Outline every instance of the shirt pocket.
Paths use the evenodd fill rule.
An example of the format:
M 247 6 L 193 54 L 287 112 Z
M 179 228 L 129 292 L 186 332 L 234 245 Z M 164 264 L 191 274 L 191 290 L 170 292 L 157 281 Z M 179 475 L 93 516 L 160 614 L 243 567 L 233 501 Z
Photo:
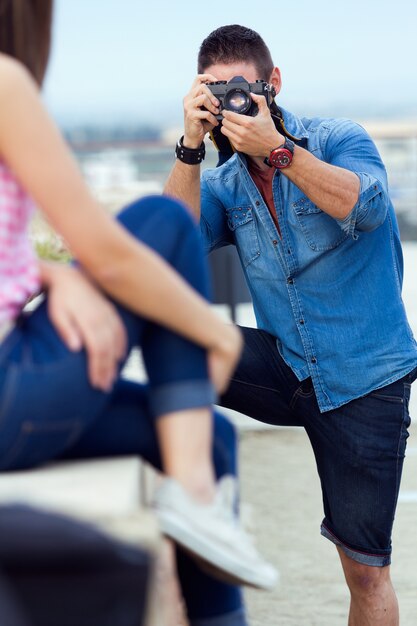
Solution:
M 252 262 L 260 256 L 260 247 L 256 224 L 253 215 L 251 207 L 243 206 L 226 209 L 226 213 L 228 228 L 232 231 L 238 252 L 243 264 L 246 268 Z
M 302 231 L 309 246 L 316 251 L 324 251 L 333 249 L 343 242 L 349 236 L 340 227 L 334 218 L 324 212 L 305 196 L 292 203 L 292 206 Z

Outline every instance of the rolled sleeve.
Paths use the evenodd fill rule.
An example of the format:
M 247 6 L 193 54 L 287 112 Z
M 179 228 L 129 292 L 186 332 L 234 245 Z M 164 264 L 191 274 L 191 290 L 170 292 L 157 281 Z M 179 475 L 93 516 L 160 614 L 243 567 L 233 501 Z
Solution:
M 335 219 L 343 231 L 352 238 L 357 239 L 358 235 L 357 231 L 371 231 L 379 227 L 385 220 L 390 200 L 386 191 L 379 181 L 365 173 L 357 173 L 360 181 L 360 192 L 358 200 L 350 213 L 343 219 Z
M 352 210 L 344 219 L 336 220 L 343 231 L 353 238 L 358 238 L 358 231 L 371 231 L 379 227 L 385 220 L 390 203 L 386 171 L 375 144 L 363 127 L 349 120 L 339 120 L 337 124 L 329 130 L 325 148 L 325 160 L 333 165 L 352 171 L 358 176 L 360 183 L 359 199 Z

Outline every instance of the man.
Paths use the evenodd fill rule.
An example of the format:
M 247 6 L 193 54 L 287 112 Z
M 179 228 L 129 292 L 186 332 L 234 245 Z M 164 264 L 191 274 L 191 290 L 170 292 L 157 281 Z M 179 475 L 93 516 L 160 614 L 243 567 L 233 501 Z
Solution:
M 346 119 L 300 119 L 272 104 L 269 109 L 266 94 L 250 95 L 258 109 L 257 115 L 246 115 L 223 109 L 207 83 L 241 76 L 251 84 L 260 79 L 270 84 L 279 95 L 282 77 L 260 35 L 247 28 L 231 24 L 213 31 L 202 43 L 199 54 L 198 75 L 184 101 L 185 129 L 176 151 L 177 159 L 164 191 L 187 202 L 200 221 L 202 235 L 208 251 L 231 244 L 236 246 L 253 299 L 258 329 L 243 329 L 245 340 L 244 354 L 221 404 L 271 424 L 304 426 L 311 441 L 322 486 L 325 517 L 320 532 L 336 545 L 351 594 L 349 626 L 391 626 L 399 624 L 397 601 L 390 578 L 391 534 L 409 425 L 408 405 L 411 383 L 417 375 L 417 345 L 408 324 L 401 297 L 402 257 L 397 223 L 388 192 L 385 168 L 372 141 L 360 126 Z M 203 139 L 209 130 L 221 151 L 219 168 L 203 171 L 200 190 L 200 164 L 204 154 Z

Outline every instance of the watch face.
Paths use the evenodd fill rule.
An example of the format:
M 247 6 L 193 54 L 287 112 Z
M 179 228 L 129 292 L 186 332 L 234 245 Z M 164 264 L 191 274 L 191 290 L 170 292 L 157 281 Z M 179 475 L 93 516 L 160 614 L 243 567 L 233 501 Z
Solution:
M 270 153 L 269 159 L 270 163 L 275 167 L 279 169 L 282 169 L 289 166 L 291 164 L 293 156 L 292 152 L 286 148 L 278 148 Z

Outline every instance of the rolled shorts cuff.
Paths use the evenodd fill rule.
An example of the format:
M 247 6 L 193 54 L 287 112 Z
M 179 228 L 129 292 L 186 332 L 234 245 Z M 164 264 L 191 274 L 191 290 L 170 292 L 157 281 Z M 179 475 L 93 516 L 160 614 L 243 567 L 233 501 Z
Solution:
M 391 551 L 388 551 L 384 554 L 376 554 L 355 549 L 351 547 L 342 541 L 322 523 L 321 528 L 321 535 L 328 539 L 336 545 L 340 547 L 347 556 L 353 560 L 364 565 L 376 567 L 384 567 L 391 564 Z
M 150 407 L 152 414 L 156 417 L 167 413 L 194 408 L 198 408 L 206 406 L 210 406 L 215 403 L 217 399 L 215 391 L 212 384 L 208 379 L 202 380 L 192 380 L 175 382 L 151 388 L 150 393 Z

